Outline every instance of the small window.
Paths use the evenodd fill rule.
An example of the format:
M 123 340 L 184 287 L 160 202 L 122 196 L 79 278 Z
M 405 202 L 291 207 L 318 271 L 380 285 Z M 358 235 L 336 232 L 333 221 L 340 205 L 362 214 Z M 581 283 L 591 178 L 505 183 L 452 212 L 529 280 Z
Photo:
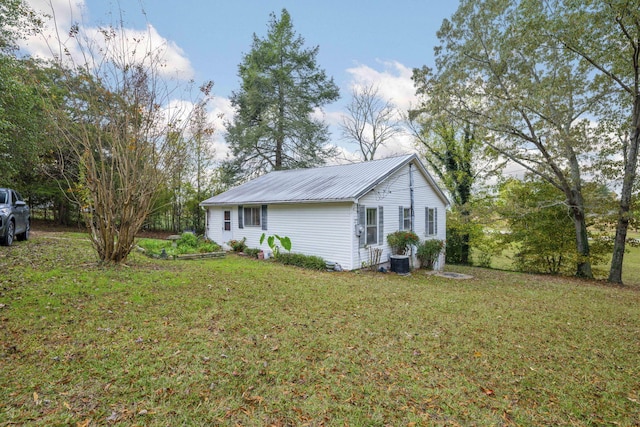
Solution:
M 366 244 L 369 245 L 373 244 L 377 244 L 378 230 L 378 208 L 366 208 Z
M 428 236 L 437 234 L 437 208 L 428 208 L 428 206 L 425 210 L 426 218 L 425 231 Z
M 411 208 L 403 208 L 403 221 L 402 219 L 403 230 L 411 230 Z
M 244 207 L 244 225 L 247 227 L 259 227 L 261 224 L 261 208 L 256 206 L 257 207 Z
M 231 229 L 231 211 L 224 211 L 224 231 L 230 231 Z

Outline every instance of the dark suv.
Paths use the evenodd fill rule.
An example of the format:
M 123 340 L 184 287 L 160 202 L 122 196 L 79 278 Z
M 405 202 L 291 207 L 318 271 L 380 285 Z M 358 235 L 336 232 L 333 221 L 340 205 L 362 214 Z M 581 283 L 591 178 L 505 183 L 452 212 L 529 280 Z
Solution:
M 0 245 L 9 246 L 13 243 L 14 237 L 18 240 L 28 240 L 30 229 L 30 209 L 20 195 L 14 190 L 4 188 L 0 188 Z

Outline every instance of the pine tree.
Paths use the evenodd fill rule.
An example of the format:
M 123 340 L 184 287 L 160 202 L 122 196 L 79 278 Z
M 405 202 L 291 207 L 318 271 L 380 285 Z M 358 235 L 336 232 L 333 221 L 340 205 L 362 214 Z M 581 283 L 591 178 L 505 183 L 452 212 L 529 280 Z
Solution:
M 314 112 L 325 104 L 335 101 L 339 96 L 339 91 L 332 78 L 327 77 L 324 70 L 318 68 L 316 61 L 318 47 L 304 49 L 304 39 L 295 33 L 289 13 L 284 8 L 279 19 L 272 13 L 267 36 L 263 40 L 255 35 L 251 49 L 239 66 L 240 90 L 232 94 L 231 101 L 236 111 L 233 121 L 227 125 L 227 139 L 232 156 L 223 168 L 233 181 L 259 175 L 274 170 L 309 167 L 323 164 L 333 151 L 328 145 L 328 126 L 322 121 L 315 117 Z

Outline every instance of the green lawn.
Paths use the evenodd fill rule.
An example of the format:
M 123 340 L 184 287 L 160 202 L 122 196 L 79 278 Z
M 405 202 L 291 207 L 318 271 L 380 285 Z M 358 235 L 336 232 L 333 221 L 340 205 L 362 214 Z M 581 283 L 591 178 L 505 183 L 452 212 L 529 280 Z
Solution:
M 618 288 L 566 278 L 537 276 L 470 268 L 453 269 L 475 276 L 470 280 L 455 280 L 414 272 L 409 278 L 392 274 L 314 272 L 231 255 L 224 259 L 193 261 L 159 261 L 133 254 L 127 267 L 101 268 L 94 263 L 89 244 L 78 235 L 45 234 L 0 250 L 0 267 L 3 273 L 0 291 L 0 425 L 201 425 L 246 426 L 571 425 L 638 425 L 640 421 L 640 292 L 637 287 Z

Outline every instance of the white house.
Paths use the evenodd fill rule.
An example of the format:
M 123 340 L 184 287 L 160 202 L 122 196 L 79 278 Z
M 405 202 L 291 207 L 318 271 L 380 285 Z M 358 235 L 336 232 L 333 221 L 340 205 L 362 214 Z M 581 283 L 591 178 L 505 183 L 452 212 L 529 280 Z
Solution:
M 358 269 L 370 261 L 370 248 L 382 248 L 381 262 L 387 262 L 391 254 L 385 235 L 400 229 L 413 229 L 421 239 L 445 240 L 447 198 L 415 154 L 361 163 L 271 172 L 199 203 L 206 208 L 206 237 L 219 243 L 246 238 L 247 247 L 259 248 L 261 234 L 287 236 L 292 240 L 292 252 L 319 256 L 328 261 L 336 262 L 345 270 Z M 444 254 L 434 268 L 443 268 Z M 263 249 L 269 249 L 264 241 Z

